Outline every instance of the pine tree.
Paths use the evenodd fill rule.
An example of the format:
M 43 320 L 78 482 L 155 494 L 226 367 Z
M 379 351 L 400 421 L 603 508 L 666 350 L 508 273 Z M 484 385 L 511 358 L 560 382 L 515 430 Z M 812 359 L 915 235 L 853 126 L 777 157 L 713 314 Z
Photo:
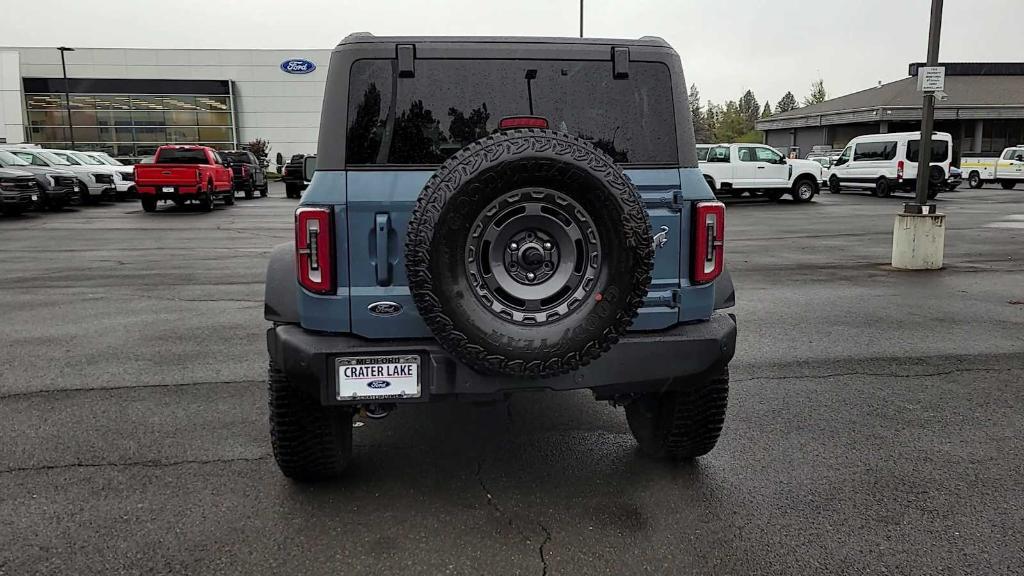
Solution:
M 823 79 L 820 78 L 812 84 L 812 91 L 804 100 L 804 105 L 807 106 L 823 102 L 828 99 L 828 95 L 823 83 Z
M 772 116 L 772 110 L 770 102 L 766 101 L 760 116 L 761 120 L 762 119 L 768 118 Z
M 752 130 L 754 126 L 754 122 L 759 118 L 761 109 L 757 100 L 751 90 L 747 90 L 742 96 L 738 102 L 737 106 L 739 114 L 744 121 L 747 129 L 746 131 Z
M 694 129 L 696 141 L 699 143 L 706 143 L 711 141 L 712 137 L 712 131 L 709 126 L 708 118 L 701 105 L 699 90 L 695 84 L 691 84 L 689 92 L 689 103 Z
M 775 109 L 775 113 L 778 114 L 790 111 L 800 107 L 796 100 L 795 96 L 790 92 L 788 91 L 778 102 Z

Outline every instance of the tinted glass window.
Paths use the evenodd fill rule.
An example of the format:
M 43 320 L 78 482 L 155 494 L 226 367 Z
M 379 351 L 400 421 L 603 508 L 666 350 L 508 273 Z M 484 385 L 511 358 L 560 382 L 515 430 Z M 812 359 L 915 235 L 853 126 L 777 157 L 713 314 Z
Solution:
M 5 150 L 0 150 L 0 165 L 5 167 L 22 166 L 30 165 L 30 162 L 11 153 Z
M 534 115 L 546 118 L 551 128 L 588 140 L 620 163 L 677 163 L 671 80 L 667 67 L 657 63 L 631 62 L 629 78 L 613 79 L 612 62 L 475 60 L 416 60 L 415 78 L 396 78 L 392 61 L 362 60 L 352 67 L 348 110 L 347 160 L 349 164 L 391 164 L 436 165 L 468 144 L 496 130 L 500 120 L 507 116 Z
M 933 140 L 930 162 L 943 162 L 947 160 L 949 155 L 949 142 L 942 140 Z M 907 160 L 913 162 L 919 162 L 920 140 L 910 140 L 907 145 Z
M 739 161 L 744 162 L 753 162 L 757 161 L 756 152 L 755 148 L 751 147 L 742 147 L 738 149 L 738 157 Z
M 697 155 L 698 161 L 707 161 L 709 153 L 711 149 L 710 147 L 697 147 Z
M 708 154 L 707 161 L 710 162 L 721 162 L 728 163 L 730 160 L 730 148 L 727 146 L 719 146 L 710 149 Z
M 1007 160 L 1012 160 L 1019 151 L 1017 150 L 1019 149 L 1014 149 L 1010 148 L 1012 149 L 1007 149 L 1003 155 L 1002 159 Z
M 239 163 L 251 163 L 251 160 L 249 156 L 246 152 L 225 152 L 220 154 L 226 162 Z
M 895 141 L 887 141 L 885 142 L 874 142 L 860 143 L 856 144 L 854 152 L 854 161 L 872 161 L 891 160 L 895 158 L 897 145 Z
M 754 148 L 757 161 L 764 162 L 777 163 L 782 159 L 782 155 L 775 151 L 769 148 L 758 147 Z
M 835 165 L 842 165 L 848 163 L 850 159 L 851 155 L 851 148 L 847 147 L 836 160 Z
M 206 164 L 207 160 L 205 152 L 200 149 L 187 149 L 167 148 L 160 151 L 156 158 L 156 164 Z

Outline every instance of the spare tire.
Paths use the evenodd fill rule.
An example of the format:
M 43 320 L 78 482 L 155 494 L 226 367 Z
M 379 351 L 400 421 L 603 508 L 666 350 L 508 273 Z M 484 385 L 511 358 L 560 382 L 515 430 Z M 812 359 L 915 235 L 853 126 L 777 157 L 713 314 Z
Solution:
M 651 275 L 653 254 L 649 219 L 636 188 L 608 156 L 584 140 L 556 131 L 531 129 L 502 132 L 475 141 L 452 156 L 430 178 L 419 197 L 409 223 L 405 252 L 409 286 L 418 311 L 444 349 L 474 370 L 486 374 L 534 377 L 547 377 L 576 370 L 609 349 L 628 328 L 645 298 Z
M 944 186 L 946 181 L 946 177 L 945 172 L 941 166 L 931 165 L 929 172 L 929 188 L 940 188 Z

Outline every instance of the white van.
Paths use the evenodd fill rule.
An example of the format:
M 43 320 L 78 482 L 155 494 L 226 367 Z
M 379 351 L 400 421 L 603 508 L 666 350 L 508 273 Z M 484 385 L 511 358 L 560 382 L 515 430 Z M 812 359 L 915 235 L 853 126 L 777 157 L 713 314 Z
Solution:
M 871 189 L 876 197 L 886 197 L 895 191 L 915 192 L 918 172 L 918 155 L 920 147 L 920 132 L 904 132 L 866 135 L 857 137 L 850 141 L 831 168 L 828 182 L 831 193 L 839 193 L 843 187 Z M 953 151 L 952 139 L 949 133 L 935 132 L 932 137 L 931 167 L 928 174 L 929 184 L 929 198 L 934 198 L 943 187 L 949 175 Z

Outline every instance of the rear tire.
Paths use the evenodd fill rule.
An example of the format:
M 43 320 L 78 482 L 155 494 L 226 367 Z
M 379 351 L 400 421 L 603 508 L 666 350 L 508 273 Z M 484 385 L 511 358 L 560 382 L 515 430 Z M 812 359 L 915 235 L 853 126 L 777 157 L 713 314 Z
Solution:
M 148 196 L 143 196 L 141 199 L 142 209 L 143 207 L 144 212 L 151 213 L 156 211 L 157 207 L 157 198 Z
M 298 190 L 297 186 L 290 183 L 286 183 L 286 198 L 297 198 L 301 196 Z
M 244 194 L 246 199 L 253 199 L 255 195 L 255 189 L 256 191 L 255 183 L 254 179 L 250 179 L 245 189 Z
M 645 394 L 629 403 L 625 407 L 627 423 L 642 452 L 651 457 L 677 461 L 691 459 L 707 454 L 717 445 L 725 420 L 728 401 L 729 374 L 727 366 L 719 374 L 704 382 L 687 383 L 678 389 L 666 392 Z
M 205 192 L 200 192 L 198 195 L 198 203 L 201 211 L 206 212 L 210 212 L 213 210 L 214 200 L 211 193 L 213 190 Z
M 301 391 L 271 362 L 268 369 L 268 402 L 271 440 L 274 457 L 279 468 L 285 476 L 297 481 L 311 481 L 335 478 L 343 472 L 352 459 L 352 413 L 349 409 L 324 407 Z
M 1016 182 L 1010 181 L 1001 181 L 1000 184 L 1003 189 L 1006 190 L 1014 189 L 1016 185 Z
M 265 181 L 263 185 L 260 189 L 259 191 L 260 195 L 260 197 L 267 197 L 269 193 L 269 183 Z
M 233 189 L 222 196 L 225 205 L 230 206 L 235 204 L 235 193 Z M 246 197 L 250 197 L 248 193 Z
M 983 185 L 980 175 L 977 171 L 972 171 L 968 177 L 968 184 L 969 188 L 974 189 L 980 189 Z
M 875 184 L 875 188 L 873 193 L 876 197 L 883 198 L 889 197 L 891 194 L 891 188 L 888 179 L 884 177 L 879 177 Z

